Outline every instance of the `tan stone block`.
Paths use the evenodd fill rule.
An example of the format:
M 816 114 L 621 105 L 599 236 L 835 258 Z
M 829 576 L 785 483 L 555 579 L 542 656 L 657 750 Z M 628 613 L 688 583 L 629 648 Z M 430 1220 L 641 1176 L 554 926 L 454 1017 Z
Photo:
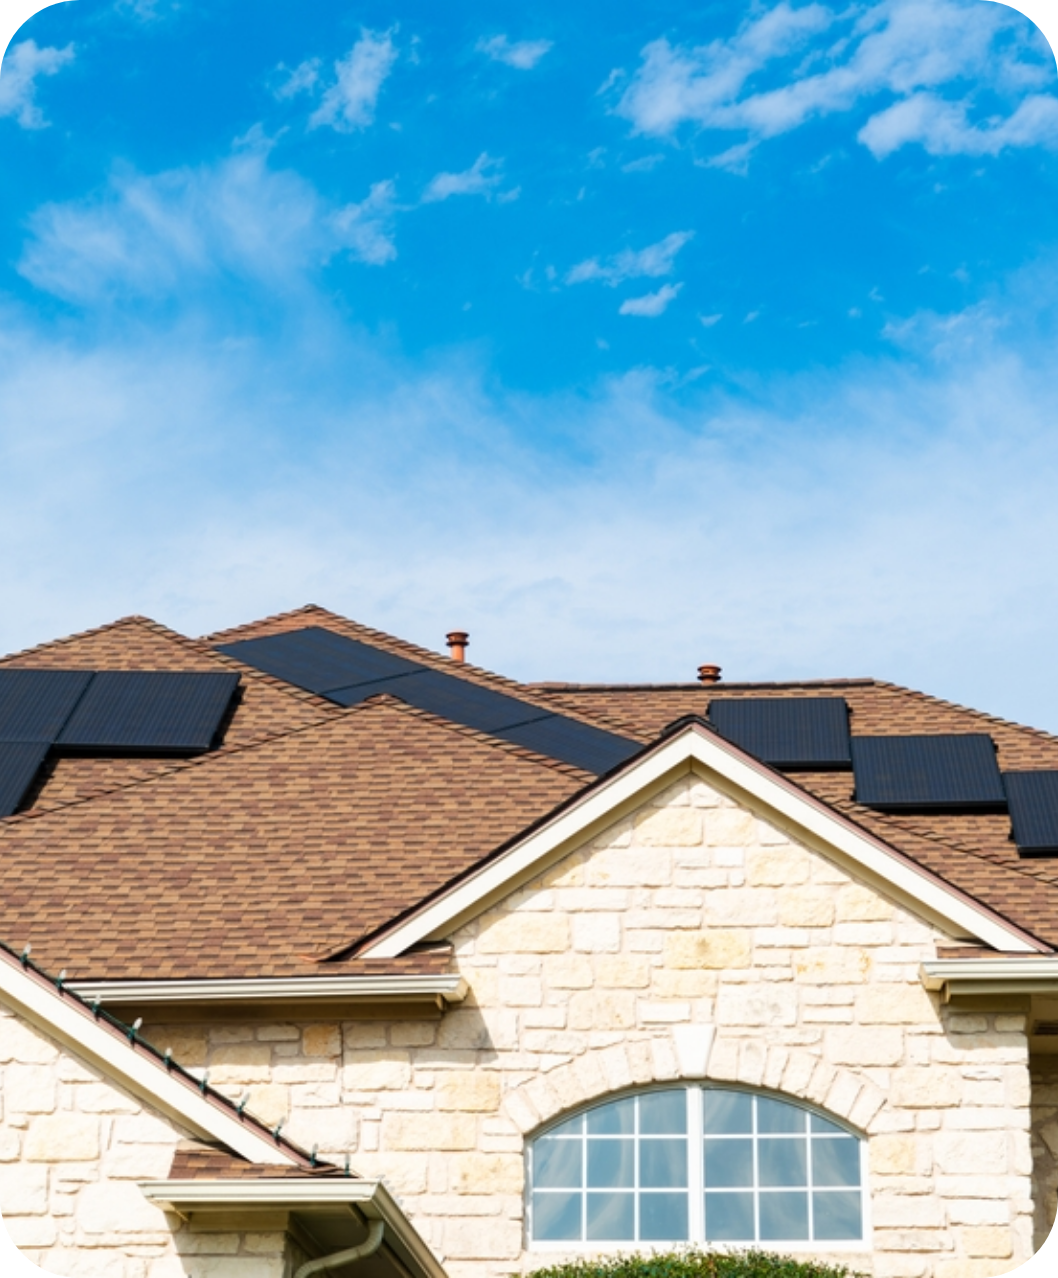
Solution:
M 1002 1176 L 1008 1171 L 1008 1144 L 1006 1132 L 941 1132 L 935 1137 L 934 1150 L 937 1167 L 943 1173 L 961 1173 L 971 1169 L 985 1169 L 997 1178 Z
M 1008 1266 L 1001 1266 L 998 1270 L 994 1259 L 941 1259 L 936 1262 L 933 1278 L 997 1278 L 997 1273 L 1007 1272 Z
M 87 1185 L 78 1197 L 76 1215 L 79 1228 L 89 1235 L 141 1235 L 135 1239 L 138 1246 L 170 1242 L 171 1236 L 164 1213 L 146 1199 L 134 1182 L 117 1181 Z
M 604 1030 L 616 1030 L 632 1028 L 636 1023 L 636 1000 L 633 992 L 617 990 L 580 991 L 571 997 L 569 1005 L 569 1029 L 574 1030 L 599 1029 Z
M 208 1043 L 206 1031 L 179 1026 L 177 1027 L 148 1027 L 144 1032 L 149 1039 L 171 1053 L 173 1059 L 183 1066 L 189 1068 L 200 1068 L 206 1066 L 208 1053 Z
M 572 946 L 576 951 L 588 953 L 617 953 L 621 948 L 622 935 L 621 916 L 617 914 L 580 914 L 572 917 Z
M 706 905 L 706 924 L 713 927 L 770 927 L 778 924 L 779 898 L 776 890 L 765 888 L 728 888 L 709 892 Z
M 856 1017 L 861 1024 L 895 1024 L 914 1025 L 931 1024 L 936 1021 L 936 1009 L 928 993 L 917 982 L 913 984 L 890 984 L 874 983 L 856 993 Z
M 630 955 L 599 955 L 593 960 L 595 985 L 602 988 L 640 989 L 649 986 L 651 978 L 651 969 L 649 961 L 645 957 Z
M 211 1053 L 209 1063 L 210 1080 L 214 1085 L 245 1084 L 269 1081 L 271 1075 L 272 1049 L 268 1044 L 248 1043 L 239 1043 L 216 1048 Z
M 302 1043 L 304 1053 L 308 1056 L 319 1057 L 334 1057 L 339 1055 L 342 1048 L 342 1038 L 339 1026 L 325 1023 L 308 1026 L 304 1029 Z
M 635 841 L 642 845 L 662 847 L 676 847 L 697 846 L 702 843 L 702 812 L 692 807 L 649 809 L 636 814 L 633 822 Z M 715 814 L 710 814 L 710 822 Z
M 912 1175 L 916 1169 L 919 1138 L 912 1135 L 890 1134 L 875 1136 L 869 1143 L 869 1158 L 872 1172 L 881 1175 Z
M 457 1194 L 518 1194 L 522 1192 L 525 1174 L 523 1159 L 518 1155 L 487 1154 L 472 1152 L 454 1154 L 448 1161 L 451 1191 Z
M 384 1051 L 350 1054 L 346 1056 L 342 1074 L 343 1087 L 350 1091 L 375 1091 L 398 1090 L 407 1087 L 411 1074 L 410 1052 L 396 1049 L 388 1049 Z
M 695 1000 L 712 999 L 715 995 L 719 986 L 720 973 L 714 970 L 694 969 L 677 970 L 673 971 L 662 968 L 654 969 L 650 990 L 651 996 L 657 999 Z
M 828 1059 L 837 1065 L 876 1066 L 895 1066 L 902 1060 L 904 1052 L 903 1032 L 897 1027 L 833 1027 L 825 1031 Z
M 391 1028 L 390 1035 L 391 1041 L 396 1047 L 428 1046 L 434 1043 L 437 1033 L 437 1026 L 427 1021 L 421 1022 L 396 1022 Z
M 959 1105 L 962 1099 L 962 1079 L 956 1071 L 930 1067 L 905 1067 L 894 1070 L 890 1082 L 890 1098 L 893 1105 L 904 1108 L 936 1110 Z
M 21 1115 L 50 1113 L 55 1109 L 57 1101 L 57 1079 L 54 1071 L 34 1064 L 11 1063 L 5 1067 L 3 1078 L 3 1101 L 5 1114 L 9 1116 L 15 1114 Z
M 748 847 L 755 843 L 757 835 L 756 822 L 754 815 L 742 809 L 721 807 L 707 811 L 705 815 L 705 841 L 709 847 Z
M 249 1087 L 250 1097 L 246 1107 L 250 1112 L 270 1127 L 287 1118 L 289 1109 L 289 1094 L 286 1088 L 276 1085 L 268 1084 Z
M 473 1115 L 458 1113 L 388 1113 L 383 1120 L 383 1147 L 399 1151 L 434 1151 L 474 1150 L 477 1144 L 477 1119 Z
M 592 960 L 586 956 L 574 954 L 546 958 L 544 970 L 545 980 L 548 986 L 554 989 L 590 989 L 594 983 L 594 970 Z
M 14 1016 L 0 1018 L 0 1063 L 15 1062 L 27 1065 L 43 1065 L 53 1063 L 59 1056 L 58 1049 L 29 1026 Z
M 42 1217 L 20 1217 L 14 1216 L 4 1220 L 4 1228 L 11 1242 L 21 1251 L 50 1247 L 57 1241 L 58 1233 L 54 1220 Z M 28 1265 L 24 1271 L 19 1265 L 20 1272 L 29 1272 Z M 73 1272 L 63 1269 L 65 1273 Z
M 958 1231 L 963 1246 L 968 1256 L 975 1258 L 992 1257 L 1004 1259 L 1013 1255 L 1013 1239 L 1010 1227 L 992 1226 L 965 1227 Z
M 668 967 L 680 969 L 737 969 L 748 968 L 752 961 L 752 938 L 745 929 L 708 929 L 704 931 L 673 932 L 665 940 L 665 962 Z
M 24 1155 L 28 1162 L 77 1162 L 93 1160 L 100 1155 L 99 1119 L 70 1112 L 38 1116 L 32 1121 L 25 1141 Z
M 563 953 L 570 948 L 570 931 L 568 918 L 562 914 L 517 912 L 501 916 L 483 929 L 478 939 L 478 948 L 481 953 L 511 954 L 516 953 Z
M 746 870 L 747 881 L 751 886 L 780 887 L 794 886 L 806 883 L 810 877 L 811 861 L 808 854 L 791 846 L 752 849 L 747 855 Z
M 780 897 L 779 918 L 780 924 L 789 927 L 828 927 L 833 924 L 835 916 L 835 907 L 832 891 L 813 888 L 804 888 L 794 893 L 785 893 Z
M 48 1171 L 47 1167 L 12 1164 L 0 1167 L 0 1212 L 5 1217 L 41 1215 L 48 1211 Z
M 716 1023 L 722 1026 L 744 1026 L 763 1027 L 790 1026 L 796 1024 L 798 1009 L 798 991 L 792 985 L 741 985 L 721 985 L 716 1002 Z
M 522 1243 L 522 1229 L 520 1221 L 503 1218 L 451 1218 L 446 1222 L 444 1232 L 444 1248 L 446 1260 L 515 1261 L 521 1255 Z
M 500 1075 L 493 1071 L 471 1070 L 446 1072 L 440 1075 L 435 1091 L 437 1105 L 440 1110 L 483 1111 L 493 1112 L 498 1109 L 500 1098 Z
M 838 986 L 848 984 L 864 984 L 872 971 L 872 959 L 868 953 L 851 947 L 819 946 L 796 954 L 793 965 L 795 979 L 804 983 Z
M 893 917 L 895 907 L 882 896 L 871 888 L 859 883 L 848 883 L 838 889 L 835 899 L 837 919 L 843 922 L 866 922 L 887 921 Z

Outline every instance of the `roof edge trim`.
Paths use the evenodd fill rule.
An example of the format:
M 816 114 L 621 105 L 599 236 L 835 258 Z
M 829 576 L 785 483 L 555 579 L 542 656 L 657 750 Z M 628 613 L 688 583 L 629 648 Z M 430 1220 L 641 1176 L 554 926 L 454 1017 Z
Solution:
M 360 958 L 394 958 L 418 942 L 439 937 L 479 914 L 550 857 L 559 855 L 576 839 L 632 801 L 647 788 L 659 786 L 666 777 L 697 763 L 890 887 L 898 895 L 947 923 L 955 935 L 969 935 L 995 950 L 1030 954 L 1050 952 L 1042 942 L 870 833 L 732 743 L 720 737 L 700 720 L 691 719 L 594 785 L 526 837 L 378 936 L 359 953 Z
M 932 992 L 940 992 L 945 1003 L 955 996 L 998 994 L 1058 993 L 1058 956 L 1043 955 L 1031 956 L 1016 956 L 926 960 L 920 966 L 920 977 L 925 988 Z
M 69 988 L 87 999 L 98 999 L 105 1005 L 228 1003 L 291 1001 L 426 1001 L 458 1004 L 465 999 L 468 989 L 466 979 L 460 974 L 389 974 L 328 977 L 235 979 L 70 981 Z

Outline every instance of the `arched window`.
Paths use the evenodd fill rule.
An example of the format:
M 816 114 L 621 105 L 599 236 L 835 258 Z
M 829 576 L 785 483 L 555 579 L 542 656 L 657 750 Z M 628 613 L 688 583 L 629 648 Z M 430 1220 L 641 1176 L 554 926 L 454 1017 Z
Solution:
M 863 1142 L 849 1131 L 805 1106 L 740 1089 L 706 1086 L 646 1090 L 591 1107 L 538 1135 L 529 1148 L 530 1234 L 533 1243 L 711 1242 L 758 1243 L 851 1242 L 863 1240 Z

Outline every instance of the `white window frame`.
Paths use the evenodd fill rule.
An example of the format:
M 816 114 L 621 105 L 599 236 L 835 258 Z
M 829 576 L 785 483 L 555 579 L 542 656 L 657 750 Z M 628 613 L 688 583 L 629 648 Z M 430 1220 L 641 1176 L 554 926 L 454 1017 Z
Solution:
M 667 1251 L 675 1247 L 698 1246 L 720 1251 L 736 1251 L 749 1247 L 772 1251 L 833 1254 L 869 1253 L 872 1249 L 872 1230 L 867 1139 L 840 1118 L 813 1104 L 767 1089 L 725 1083 L 676 1081 L 623 1090 L 607 1095 L 562 1115 L 535 1132 L 525 1145 L 524 1244 L 526 1251 L 545 1253 L 597 1254 L 604 1251 L 613 1254 Z M 706 1091 L 729 1091 L 781 1102 L 837 1125 L 857 1141 L 859 1153 L 859 1187 L 861 1198 L 862 1238 L 846 1240 L 819 1240 L 803 1239 L 726 1242 L 707 1240 L 704 1235 L 704 1215 L 703 1098 Z M 538 1240 L 533 1237 L 532 1149 L 535 1142 L 565 1122 L 610 1103 L 651 1093 L 680 1090 L 687 1094 L 688 1180 L 688 1239 L 675 1242 L 615 1240 Z M 757 1182 L 758 1135 L 753 1133 L 755 1231 L 759 1233 L 759 1190 Z M 812 1223 L 811 1156 L 808 1150 L 808 1185 L 809 1219 Z

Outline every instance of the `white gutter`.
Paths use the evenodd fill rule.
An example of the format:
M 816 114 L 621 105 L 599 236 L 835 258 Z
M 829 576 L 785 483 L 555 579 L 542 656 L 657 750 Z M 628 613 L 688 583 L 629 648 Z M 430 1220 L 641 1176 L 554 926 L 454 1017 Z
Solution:
M 945 1002 L 957 995 L 999 994 L 1058 993 L 1058 956 L 1011 957 L 926 960 L 920 966 L 921 981 L 927 990 L 941 992 Z
M 96 1021 L 79 1006 L 16 965 L 0 961 L 0 1001 L 98 1070 L 103 1076 L 129 1088 L 134 1094 L 165 1114 L 179 1126 L 201 1138 L 221 1142 L 250 1162 L 297 1165 L 296 1159 L 249 1124 L 244 1123 L 168 1073 L 160 1063 Z
M 303 1179 L 241 1180 L 180 1180 L 141 1182 L 139 1188 L 147 1199 L 163 1209 L 186 1217 L 195 1213 L 222 1213 L 228 1211 L 271 1211 L 310 1212 L 330 1208 L 355 1207 L 368 1221 L 382 1221 L 387 1238 L 387 1245 L 401 1253 L 403 1262 L 413 1261 L 415 1278 L 447 1278 L 445 1270 L 394 1199 L 383 1182 L 345 1177 L 327 1178 L 307 1177 Z
M 439 1007 L 463 1002 L 468 990 L 466 979 L 458 974 L 416 975 L 418 974 L 333 977 L 220 980 L 126 981 L 71 981 L 68 987 L 89 1001 L 97 999 L 106 1006 L 164 1004 L 299 1002 L 432 1002 Z

